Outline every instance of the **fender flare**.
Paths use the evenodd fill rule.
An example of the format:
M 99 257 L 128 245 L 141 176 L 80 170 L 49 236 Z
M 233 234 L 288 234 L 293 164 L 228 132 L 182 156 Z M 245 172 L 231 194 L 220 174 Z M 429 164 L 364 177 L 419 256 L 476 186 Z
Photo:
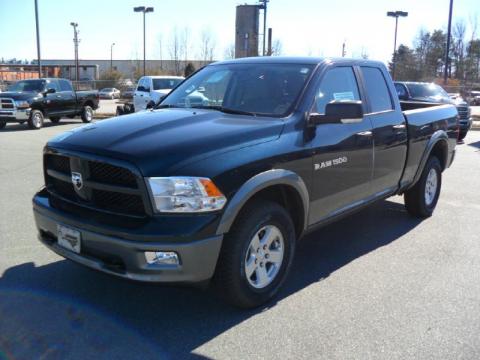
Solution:
M 445 161 L 447 161 L 448 155 L 448 137 L 447 133 L 443 130 L 436 130 L 430 138 L 425 149 L 419 164 L 419 166 L 411 184 L 407 189 L 413 187 L 417 182 L 420 178 L 425 166 L 428 159 L 435 145 L 440 142 L 445 142 L 447 147 L 447 152 Z
M 227 204 L 217 228 L 217 235 L 227 233 L 230 229 L 241 209 L 247 202 L 253 196 L 260 191 L 268 187 L 276 185 L 286 185 L 291 187 L 296 190 L 302 201 L 304 214 L 304 218 L 303 231 L 307 228 L 309 205 L 309 196 L 307 188 L 302 178 L 297 174 L 289 170 L 281 169 L 273 169 L 257 174 L 245 182 L 239 189 Z

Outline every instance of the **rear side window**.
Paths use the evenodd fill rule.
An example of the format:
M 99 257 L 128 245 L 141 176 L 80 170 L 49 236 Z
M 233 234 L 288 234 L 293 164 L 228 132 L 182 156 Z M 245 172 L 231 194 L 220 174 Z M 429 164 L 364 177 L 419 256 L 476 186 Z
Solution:
M 317 91 L 313 112 L 324 114 L 326 105 L 331 101 L 352 100 L 360 100 L 357 82 L 352 67 L 337 67 L 328 71 L 323 78 Z
M 73 89 L 69 81 L 65 80 L 59 80 L 59 83 L 61 91 L 73 91 Z
M 384 77 L 380 69 L 371 67 L 361 67 L 362 72 L 367 93 L 371 106 L 371 112 L 378 112 L 392 110 L 393 106 L 390 94 Z

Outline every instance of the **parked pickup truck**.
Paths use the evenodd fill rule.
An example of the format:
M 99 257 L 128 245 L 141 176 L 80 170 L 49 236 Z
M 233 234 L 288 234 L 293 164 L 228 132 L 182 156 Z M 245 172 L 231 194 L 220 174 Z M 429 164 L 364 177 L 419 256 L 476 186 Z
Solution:
M 382 63 L 365 60 L 264 57 L 232 60 L 208 65 L 178 86 L 154 109 L 107 120 L 65 132 L 49 141 L 44 151 L 45 187 L 33 197 L 33 210 L 40 241 L 57 254 L 93 269 L 132 280 L 166 283 L 203 283 L 209 281 L 227 301 L 241 307 L 259 306 L 272 298 L 281 287 L 292 265 L 296 244 L 305 234 L 379 200 L 403 193 L 407 212 L 421 218 L 431 216 L 439 198 L 443 171 L 453 162 L 458 131 L 457 112 L 454 106 L 411 103 L 400 103 L 390 76 Z M 191 103 L 188 98 L 199 90 L 209 102 Z
M 415 102 L 425 102 L 443 104 L 452 104 L 456 106 L 459 117 L 459 140 L 463 140 L 467 134 L 472 125 L 471 109 L 466 101 L 459 97 L 452 99 L 444 89 L 438 85 L 433 83 L 419 82 L 395 82 L 395 87 L 399 96 L 400 100 Z
M 40 79 L 22 80 L 12 85 L 7 92 L 0 93 L 0 129 L 5 127 L 7 122 L 15 122 L 22 123 L 27 122 L 30 129 L 40 129 L 43 125 L 45 118 L 49 118 L 51 122 L 58 123 L 63 116 L 73 118 L 79 114 L 83 122 L 88 123 L 93 119 L 93 110 L 98 109 L 98 93 L 91 91 L 74 91 L 71 82 L 65 79 L 49 78 Z

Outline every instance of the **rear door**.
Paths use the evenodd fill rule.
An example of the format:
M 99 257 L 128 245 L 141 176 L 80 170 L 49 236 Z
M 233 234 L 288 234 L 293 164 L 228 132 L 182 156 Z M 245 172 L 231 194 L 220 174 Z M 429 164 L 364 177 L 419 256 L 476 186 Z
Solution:
M 63 79 L 59 79 L 60 93 L 62 96 L 61 100 L 62 104 L 62 111 L 63 115 L 70 115 L 76 113 L 76 108 L 77 102 L 75 93 L 71 84 L 68 80 Z
M 316 127 L 314 137 L 312 141 L 313 153 L 313 169 L 314 189 L 312 198 L 309 223 L 313 224 L 326 217 L 356 204 L 367 198 L 371 193 L 370 188 L 373 166 L 373 148 L 372 127 L 369 118 L 361 118 L 333 124 L 321 124 Z M 362 100 L 355 71 L 351 66 L 339 66 L 328 70 L 320 81 L 317 87 L 315 101 L 311 111 L 324 115 L 326 106 L 330 101 L 349 100 Z
M 386 79 L 388 74 L 380 68 L 375 67 L 361 66 L 360 68 L 364 88 L 367 95 L 367 103 L 368 113 L 364 116 L 370 120 L 373 126 L 374 156 L 374 167 L 372 183 L 372 189 L 375 194 L 387 193 L 394 191 L 398 187 L 405 164 L 407 153 L 407 125 L 401 109 L 395 109 L 395 104 L 399 103 L 393 101 L 393 96 L 397 96 L 393 87 L 389 87 Z

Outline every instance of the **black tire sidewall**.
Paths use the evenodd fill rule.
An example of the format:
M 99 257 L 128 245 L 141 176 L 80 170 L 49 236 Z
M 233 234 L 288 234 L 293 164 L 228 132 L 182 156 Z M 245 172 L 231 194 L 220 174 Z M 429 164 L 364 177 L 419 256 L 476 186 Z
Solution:
M 279 205 L 274 203 L 259 201 L 245 211 L 244 220 L 238 223 L 236 228 L 232 237 L 224 240 L 234 242 L 233 246 L 234 258 L 229 266 L 233 266 L 233 275 L 234 280 L 232 284 L 234 292 L 238 300 L 236 304 L 245 307 L 252 307 L 260 305 L 271 299 L 280 289 L 285 280 L 293 261 L 295 250 L 295 230 L 291 219 L 286 210 Z M 267 286 L 261 289 L 257 289 L 250 285 L 246 277 L 245 270 L 245 259 L 251 240 L 257 231 L 267 225 L 273 225 L 277 227 L 283 235 L 284 241 L 284 257 L 281 267 L 274 280 Z
M 83 109 L 81 118 L 84 123 L 90 123 L 93 119 L 93 109 L 89 106 L 84 106 Z M 90 111 L 92 114 L 92 119 L 89 120 L 87 117 L 87 111 Z
M 43 127 L 44 122 L 44 118 L 43 113 L 39 110 L 32 110 L 30 117 L 28 121 L 28 124 L 31 129 L 33 129 L 37 130 Z M 37 112 L 38 113 L 39 113 L 41 117 L 41 120 L 39 126 L 35 126 L 34 121 L 33 123 L 33 118 Z
M 441 166 L 440 161 L 435 157 L 431 157 L 428 161 L 425 168 L 421 178 L 420 188 L 421 204 L 423 208 L 424 212 L 430 215 L 432 214 L 438 202 L 441 189 L 442 179 L 441 174 L 442 176 Z M 437 176 L 437 187 L 435 197 L 433 202 L 429 205 L 426 204 L 425 197 L 425 190 L 427 179 L 429 173 L 432 168 L 436 170 Z

